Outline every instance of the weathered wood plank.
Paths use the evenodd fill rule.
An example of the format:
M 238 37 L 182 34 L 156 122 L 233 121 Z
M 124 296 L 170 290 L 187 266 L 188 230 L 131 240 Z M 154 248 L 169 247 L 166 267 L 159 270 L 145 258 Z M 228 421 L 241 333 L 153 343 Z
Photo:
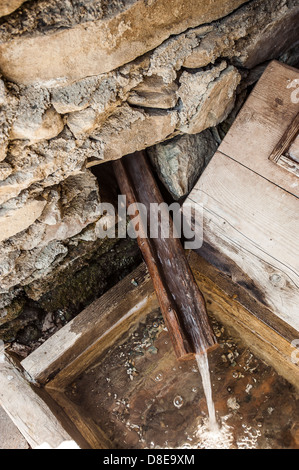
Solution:
M 299 110 L 299 103 L 292 98 L 294 90 L 291 86 L 293 81 L 299 78 L 298 70 L 273 61 L 269 65 L 247 100 L 220 146 L 218 150 L 282 188 L 299 197 L 299 188 L 298 179 L 295 175 L 283 168 L 279 168 L 269 157 L 278 143 L 294 120 Z
M 269 157 L 270 160 L 277 163 L 282 154 L 287 151 L 290 146 L 295 139 L 299 131 L 299 112 L 294 119 L 288 127 L 280 139 L 271 153 Z
M 72 441 L 72 437 L 67 433 L 45 402 L 36 392 L 32 386 L 27 381 L 22 374 L 10 361 L 4 353 L 0 358 L 0 403 L 32 448 L 48 443 L 54 449 L 66 441 Z
M 299 132 L 297 136 L 291 145 L 287 152 L 287 156 L 294 161 L 294 162 L 299 163 Z
M 44 383 L 52 376 L 76 359 L 88 347 L 96 341 L 103 338 L 109 334 L 112 325 L 116 322 L 121 322 L 126 316 L 129 316 L 143 308 L 146 302 L 148 292 L 153 290 L 151 279 L 145 267 L 141 264 L 131 275 L 127 277 L 89 306 L 64 327 L 51 337 L 41 346 L 35 351 L 22 361 L 22 365 L 32 378 L 40 383 Z
M 152 286 L 148 286 L 149 291 L 140 302 L 136 304 L 135 308 L 129 310 L 119 309 L 115 309 L 109 317 L 109 322 L 103 328 L 97 339 L 89 344 L 84 350 L 81 350 L 82 344 L 79 344 L 80 348 L 77 348 L 77 353 L 76 357 L 57 373 L 54 378 L 50 377 L 51 380 L 46 384 L 46 388 L 51 392 L 52 389 L 61 391 L 90 365 L 108 348 L 113 345 L 124 332 L 127 329 L 134 325 L 137 320 L 141 315 L 145 315 L 154 309 L 158 307 L 158 302 Z
M 189 261 L 196 279 L 198 280 L 198 273 L 213 281 L 216 286 L 221 290 L 230 298 L 242 305 L 247 311 L 276 333 L 280 337 L 290 344 L 298 335 L 298 331 L 275 315 L 265 303 L 263 293 L 255 289 L 253 282 L 231 259 L 221 253 L 217 253 L 214 248 L 205 244 L 200 250 L 200 254 L 191 251 L 188 255 L 188 261 Z
M 299 251 L 298 229 L 299 223 L 298 199 L 289 193 L 283 190 L 218 151 L 197 184 L 187 199 L 195 204 L 203 204 L 204 210 L 204 241 L 218 251 L 229 258 L 252 280 L 255 287 L 261 294 L 267 306 L 280 318 L 299 331 L 299 320 L 297 312 L 298 307 L 299 263 L 298 255 Z
M 51 395 L 56 402 L 60 405 L 65 412 L 71 419 L 76 428 L 84 438 L 89 445 L 93 449 L 106 449 L 113 448 L 111 443 L 104 434 L 99 427 L 97 427 L 92 418 L 92 416 L 88 415 L 85 411 L 67 398 L 64 392 L 52 389 L 51 391 Z
M 191 265 L 196 279 L 204 295 L 207 302 L 208 312 L 211 312 L 222 323 L 235 330 L 254 354 L 263 359 L 277 371 L 283 377 L 299 389 L 299 362 L 295 363 L 291 361 L 292 354 L 295 350 L 290 341 L 283 337 L 273 328 L 268 325 L 264 317 L 258 318 L 258 312 L 251 312 L 240 303 L 235 297 L 233 284 L 220 282 L 219 279 L 223 274 L 193 253 L 189 259 Z
M 287 156 L 281 155 L 278 160 L 277 163 L 279 166 L 294 174 L 298 179 L 299 175 L 299 163 Z

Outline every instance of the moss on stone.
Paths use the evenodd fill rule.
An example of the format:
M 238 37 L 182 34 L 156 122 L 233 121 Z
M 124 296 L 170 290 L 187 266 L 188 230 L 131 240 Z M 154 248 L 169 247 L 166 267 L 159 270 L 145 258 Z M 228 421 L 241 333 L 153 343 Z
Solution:
M 65 268 L 47 279 L 36 282 L 24 288 L 25 294 L 14 300 L 9 307 L 0 327 L 0 338 L 6 342 L 19 341 L 23 344 L 27 344 L 38 339 L 41 334 L 43 318 L 50 311 L 59 322 L 63 316 L 62 324 L 66 323 L 81 311 L 90 303 L 100 296 L 135 268 L 141 261 L 141 256 L 136 241 L 131 239 L 108 239 L 104 240 L 98 240 L 93 244 L 83 241 L 69 250 L 70 261 Z M 32 291 L 39 288 L 38 283 L 45 284 L 40 288 L 43 293 L 37 300 L 31 300 L 34 296 Z M 70 262 L 73 256 L 74 262 Z
M 0 326 L 8 322 L 12 321 L 20 315 L 23 310 L 26 301 L 25 297 L 21 296 L 16 298 L 11 302 L 11 304 L 4 308 L 0 310 Z
M 93 300 L 101 295 L 108 289 L 115 284 L 140 262 L 140 256 L 138 248 L 135 242 L 129 239 L 119 241 L 107 250 L 102 247 L 98 252 L 94 252 L 92 257 L 86 265 L 76 272 L 64 272 L 56 283 L 55 288 L 48 291 L 38 302 L 41 308 L 48 312 L 60 309 L 70 313 L 74 316 Z
M 7 342 L 11 342 L 15 340 L 18 335 L 18 333 L 24 331 L 23 336 L 28 338 L 35 339 L 40 333 L 42 324 L 42 320 L 44 316 L 44 312 L 33 302 L 27 299 L 23 296 L 13 301 L 19 303 L 20 307 L 16 312 L 14 318 L 11 318 L 5 323 L 0 327 L 0 339 Z M 30 328 L 26 328 L 30 325 Z

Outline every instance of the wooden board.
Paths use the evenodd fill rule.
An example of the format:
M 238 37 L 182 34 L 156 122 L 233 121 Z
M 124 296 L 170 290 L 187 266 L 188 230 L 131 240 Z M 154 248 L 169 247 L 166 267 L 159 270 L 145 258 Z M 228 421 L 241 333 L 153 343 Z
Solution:
M 299 112 L 291 123 L 279 141 L 269 157 L 269 159 L 281 167 L 292 173 L 299 178 L 299 137 Z
M 221 153 L 217 152 L 199 182 L 189 196 L 188 200 L 197 203 L 203 204 L 204 210 L 204 241 L 218 250 L 233 261 L 253 281 L 255 288 L 259 291 L 265 302 L 277 316 L 295 328 L 299 330 L 298 304 L 299 266 L 299 242 L 297 229 L 299 225 L 299 203 L 297 198 L 267 181 Z
M 0 360 L 0 402 L 2 406 L 32 448 L 46 445 L 55 448 L 66 442 L 74 441 L 73 439 L 63 427 L 43 398 L 40 397 L 34 387 L 29 383 L 21 372 L 9 359 L 5 354 L 2 354 Z
M 277 319 L 277 325 L 283 335 L 281 321 L 293 328 L 295 332 L 294 340 L 299 336 L 299 318 L 298 314 L 299 294 L 299 240 L 298 236 L 299 218 L 299 203 L 298 198 L 299 180 L 297 176 L 268 159 L 286 131 L 296 119 L 299 105 L 290 101 L 291 88 L 286 88 L 299 74 L 296 70 L 272 61 L 245 104 L 224 140 L 187 199 L 186 204 L 203 205 L 204 219 L 204 247 L 198 251 L 204 256 L 209 252 L 207 259 L 215 257 L 215 262 L 219 264 L 219 260 L 226 259 L 241 273 L 239 283 L 244 285 L 249 295 L 258 300 L 276 316 L 270 318 L 272 323 Z M 201 227 L 195 227 L 201 234 Z
M 244 286 L 233 283 L 230 275 L 225 274 L 210 264 L 203 258 L 191 252 L 188 258 L 195 277 L 203 293 L 208 305 L 208 311 L 213 313 L 224 324 L 235 329 L 242 339 L 258 357 L 262 358 L 291 383 L 299 389 L 299 362 L 295 364 L 290 360 L 295 349 L 291 342 L 297 337 L 297 331 L 281 320 L 277 321 L 274 314 L 258 300 L 249 297 L 247 290 Z
M 29 375 L 32 381 L 44 384 L 67 366 L 79 373 L 76 367 L 71 364 L 80 362 L 80 355 L 93 344 L 105 344 L 106 339 L 110 338 L 111 328 L 113 324 L 115 334 L 118 325 L 137 314 L 141 311 L 154 303 L 157 305 L 157 301 L 154 295 L 154 291 L 150 277 L 143 265 L 134 271 L 131 276 L 127 277 L 93 303 L 50 338 L 39 348 L 22 361 L 22 365 Z
M 269 65 L 256 85 L 218 149 L 221 152 L 285 190 L 299 197 L 299 178 L 284 168 L 277 168 L 277 164 L 269 159 L 272 152 L 299 112 L 299 103 L 294 97 L 294 86 L 292 86 L 299 77 L 298 70 L 273 61 Z
M 282 155 L 287 155 L 289 148 L 294 144 L 299 133 L 299 111 L 294 119 L 293 119 L 284 133 L 269 156 L 269 160 L 273 161 L 273 162 L 277 163 L 279 159 Z

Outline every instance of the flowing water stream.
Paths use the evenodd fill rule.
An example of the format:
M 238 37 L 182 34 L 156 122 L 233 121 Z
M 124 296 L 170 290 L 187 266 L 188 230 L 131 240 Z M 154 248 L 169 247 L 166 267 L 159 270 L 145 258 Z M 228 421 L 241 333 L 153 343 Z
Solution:
M 216 417 L 215 408 L 212 395 L 212 390 L 210 374 L 208 359 L 207 353 L 206 351 L 201 354 L 196 354 L 195 358 L 197 363 L 202 380 L 203 387 L 206 399 L 208 409 L 209 417 L 209 428 L 211 432 L 216 432 L 219 430 L 219 426 L 217 422 Z
M 215 408 L 212 395 L 212 388 L 211 381 L 208 358 L 207 351 L 202 348 L 202 344 L 201 333 L 195 323 L 192 314 L 188 318 L 189 323 L 188 328 L 191 334 L 192 340 L 195 347 L 195 357 L 197 364 L 202 380 L 203 389 L 204 391 L 208 409 L 209 417 L 209 430 L 214 433 L 219 431 L 219 426 L 217 422 L 216 417 Z

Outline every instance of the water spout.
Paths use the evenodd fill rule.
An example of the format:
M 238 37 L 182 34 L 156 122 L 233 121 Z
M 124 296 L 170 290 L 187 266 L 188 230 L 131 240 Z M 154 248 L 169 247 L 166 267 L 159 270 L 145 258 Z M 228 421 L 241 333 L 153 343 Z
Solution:
M 217 344 L 215 335 L 209 323 L 204 299 L 197 285 L 190 267 L 180 240 L 176 235 L 174 224 L 169 212 L 165 207 L 164 201 L 151 171 L 145 152 L 136 152 L 114 162 L 114 171 L 122 194 L 126 196 L 127 206 L 141 204 L 146 208 L 147 217 L 140 216 L 139 222 L 139 233 L 147 234 L 152 232 L 148 230 L 150 223 L 150 208 L 152 203 L 164 208 L 161 212 L 161 218 L 170 225 L 169 236 L 165 237 L 158 231 L 158 237 L 145 237 L 137 236 L 137 241 L 151 276 L 160 306 L 176 355 L 180 359 L 193 359 L 196 354 L 215 348 Z M 136 219 L 136 213 L 130 217 Z

